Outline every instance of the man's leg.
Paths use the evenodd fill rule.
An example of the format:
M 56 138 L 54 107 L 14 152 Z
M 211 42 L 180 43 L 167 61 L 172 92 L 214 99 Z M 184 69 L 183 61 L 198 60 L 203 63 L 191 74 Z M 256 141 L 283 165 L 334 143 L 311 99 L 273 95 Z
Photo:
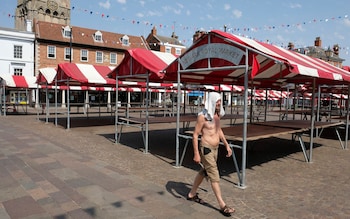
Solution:
M 199 186 L 202 182 L 204 178 L 204 175 L 203 175 L 199 173 L 197 173 L 197 174 L 194 181 L 192 188 L 188 195 L 189 199 L 190 198 L 194 197 L 197 193 L 197 188 L 198 190 Z
M 222 198 L 221 190 L 220 187 L 219 182 L 211 182 L 211 186 L 214 193 L 216 197 L 219 204 L 220 210 L 220 212 L 226 216 L 230 216 L 231 214 L 235 212 L 235 209 L 231 207 L 227 206 L 226 205 Z
M 225 203 L 222 198 L 221 189 L 219 183 L 220 182 L 211 182 L 211 186 L 214 193 L 217 199 L 220 209 L 224 208 L 226 204 Z

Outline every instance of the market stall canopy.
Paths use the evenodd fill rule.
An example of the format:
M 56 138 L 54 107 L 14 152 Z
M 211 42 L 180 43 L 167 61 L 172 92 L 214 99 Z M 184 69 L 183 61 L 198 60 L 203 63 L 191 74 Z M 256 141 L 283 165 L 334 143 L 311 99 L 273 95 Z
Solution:
M 250 80 L 254 79 L 256 85 L 264 85 L 265 82 L 269 87 L 276 83 L 285 83 L 289 82 L 296 83 L 303 82 L 308 79 L 316 78 L 320 82 L 346 83 L 350 82 L 350 74 L 344 70 L 336 67 L 319 59 L 314 58 L 289 50 L 266 43 L 261 42 L 217 30 L 213 30 L 205 34 L 196 42 L 183 54 L 166 68 L 163 72 L 163 76 L 159 76 L 166 81 L 177 81 L 177 72 L 181 69 L 181 82 L 204 83 L 209 81 L 213 83 L 222 84 L 230 84 L 243 85 L 245 70 L 244 66 L 248 67 Z M 248 50 L 248 55 L 245 54 Z
M 46 67 L 48 68 L 43 68 L 39 69 L 39 73 L 37 77 L 37 83 L 40 84 L 39 88 L 44 88 L 53 89 L 55 88 L 54 84 L 54 80 L 56 76 L 57 72 L 56 68 L 50 67 Z M 137 92 L 144 91 L 139 88 L 146 88 L 146 82 L 135 81 L 118 81 L 118 85 L 119 85 L 118 89 L 121 91 L 126 91 Z M 114 86 L 108 85 L 110 86 L 89 86 L 85 85 L 77 86 L 69 86 L 69 90 L 80 90 L 103 91 L 115 91 L 115 84 L 112 85 Z M 163 88 L 166 89 L 172 89 L 177 87 L 177 83 L 162 83 L 150 82 L 149 87 L 153 89 L 152 91 L 153 93 L 156 87 L 157 92 L 158 90 Z M 62 90 L 68 90 L 68 86 L 62 85 L 57 87 L 57 89 Z M 116 83 L 114 79 L 113 82 Z
M 19 76 L 7 74 L 4 74 L 0 76 L 5 82 L 5 86 L 13 88 L 37 88 L 36 79 L 36 77 L 32 76 Z
M 285 91 L 267 90 L 254 90 L 254 92 L 253 93 L 251 89 L 250 91 L 250 94 L 252 94 L 254 98 L 254 99 L 259 100 L 266 100 L 266 98 L 269 100 L 278 100 L 288 98 L 288 96 L 292 93 L 290 92 Z
M 45 67 L 47 68 L 43 68 L 39 69 L 39 73 L 37 77 L 37 83 L 40 84 L 52 84 L 57 73 L 57 69 L 52 67 Z
M 158 82 L 162 81 L 162 77 L 165 75 L 160 72 L 178 57 L 170 53 L 167 53 L 142 49 L 131 49 L 126 52 L 124 58 L 120 64 L 109 74 L 109 78 L 110 77 L 115 79 L 118 75 L 118 80 L 126 80 L 128 77 L 128 80 L 139 80 L 138 77 L 148 75 L 149 77 L 149 81 Z M 141 80 L 145 81 L 144 76 Z
M 226 85 L 222 84 L 220 85 L 203 85 L 206 90 L 212 90 L 224 92 L 230 92 L 239 93 L 243 91 L 244 89 L 244 87 L 243 86 L 231 85 Z
M 347 71 L 350 72 L 350 66 L 343 66 L 342 68 Z
M 108 73 L 109 73 L 116 67 L 108 66 L 104 66 L 85 64 L 65 63 L 58 64 L 57 72 L 56 76 L 54 80 L 57 80 L 57 85 L 66 84 L 68 80 L 70 85 L 74 85 L 99 86 L 115 86 L 115 80 L 107 77 Z
M 57 68 L 49 67 L 45 67 L 47 68 L 43 68 L 39 69 L 39 74 L 38 74 L 36 83 L 40 84 L 39 85 L 39 88 L 42 88 L 55 89 L 54 80 L 56 76 L 57 72 Z M 88 86 L 84 85 L 78 86 L 80 85 L 73 86 L 75 85 L 71 86 L 61 85 L 62 86 L 57 86 L 57 89 L 60 90 L 70 90 L 82 90 L 101 91 L 114 91 L 115 89 L 111 86 Z

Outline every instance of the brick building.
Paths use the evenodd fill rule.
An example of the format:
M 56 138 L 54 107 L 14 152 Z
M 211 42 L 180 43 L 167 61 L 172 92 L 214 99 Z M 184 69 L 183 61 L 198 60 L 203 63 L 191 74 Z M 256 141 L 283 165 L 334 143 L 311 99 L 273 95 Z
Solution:
M 157 34 L 157 30 L 155 26 L 151 29 L 151 33 L 147 36 L 146 40 L 149 45 L 149 47 L 151 50 L 163 52 L 170 53 L 177 56 L 181 55 L 186 49 L 186 48 L 178 39 L 178 35 L 177 37 L 173 31 L 173 33 L 171 37 L 161 36 Z
M 47 67 L 55 67 L 62 62 L 71 62 L 97 65 L 112 66 L 117 66 L 121 61 L 126 50 L 134 48 L 148 48 L 145 39 L 141 36 L 135 36 L 116 33 L 73 26 L 63 26 L 58 24 L 40 21 L 36 21 L 34 25 L 34 30 L 36 38 L 36 69 Z

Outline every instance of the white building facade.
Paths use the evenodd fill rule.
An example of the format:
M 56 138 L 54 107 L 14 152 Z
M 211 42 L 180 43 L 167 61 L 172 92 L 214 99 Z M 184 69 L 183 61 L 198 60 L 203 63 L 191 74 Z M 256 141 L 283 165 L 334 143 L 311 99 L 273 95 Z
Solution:
M 1 47 L 0 52 L 0 77 L 4 79 L 4 80 L 9 78 L 14 75 L 19 76 L 23 76 L 26 78 L 34 78 L 35 55 L 34 48 L 35 38 L 35 34 L 30 31 L 18 31 L 14 29 L 4 28 L 0 28 L 0 43 Z M 32 102 L 34 97 L 34 91 L 22 90 L 14 86 L 7 88 L 12 91 L 6 99 L 6 101 L 12 102 L 19 99 L 20 96 L 24 97 L 27 104 Z

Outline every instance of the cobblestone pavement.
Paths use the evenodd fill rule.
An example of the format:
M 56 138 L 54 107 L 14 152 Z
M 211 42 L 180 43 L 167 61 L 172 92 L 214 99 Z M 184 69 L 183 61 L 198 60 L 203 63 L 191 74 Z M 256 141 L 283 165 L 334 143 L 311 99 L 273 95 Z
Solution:
M 115 129 L 113 117 L 88 118 L 75 116 L 71 118 L 71 129 L 65 130 L 65 117 L 59 119 L 58 127 L 53 124 L 52 119 L 46 124 L 43 115 L 9 115 L 0 117 L 0 218 L 55 218 L 59 219 L 80 218 L 225 218 L 218 211 L 217 203 L 208 182 L 203 181 L 198 195 L 206 201 L 207 205 L 200 205 L 186 200 L 186 196 L 192 184 L 195 175 L 199 167 L 192 162 L 192 148 L 187 151 L 182 168 L 174 168 L 175 154 L 175 124 L 150 125 L 150 153 L 144 154 L 141 134 L 138 129 L 125 126 L 120 145 L 113 142 Z M 227 204 L 235 208 L 236 212 L 231 218 L 350 218 L 350 151 L 342 149 L 333 132 L 327 131 L 322 138 L 315 139 L 312 163 L 306 163 L 298 143 L 291 140 L 291 136 L 258 141 L 250 143 L 247 158 L 246 189 L 236 188 L 237 178 L 231 159 L 220 153 L 219 162 L 222 177 L 221 184 L 223 196 Z M 238 149 L 235 154 L 241 154 Z

